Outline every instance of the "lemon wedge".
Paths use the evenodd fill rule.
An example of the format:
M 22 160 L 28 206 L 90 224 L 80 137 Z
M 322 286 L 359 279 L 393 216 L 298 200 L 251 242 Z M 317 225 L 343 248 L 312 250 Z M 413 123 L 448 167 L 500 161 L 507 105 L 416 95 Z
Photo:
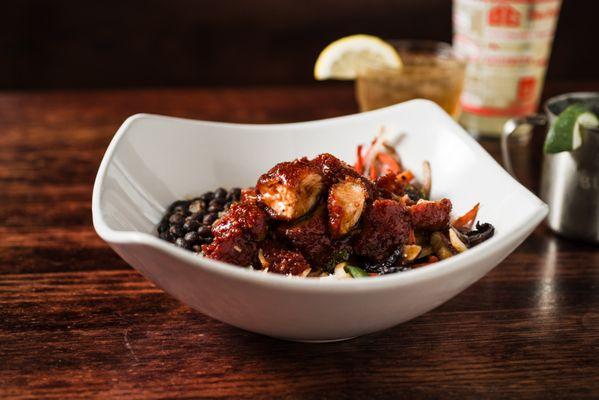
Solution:
M 400 69 L 402 66 L 401 58 L 393 46 L 378 37 L 364 34 L 358 34 L 345 37 L 337 40 L 328 45 L 320 54 L 315 64 L 314 71 L 314 77 L 318 80 L 334 79 L 345 80 L 355 79 L 360 71 L 366 68 L 381 68 Z

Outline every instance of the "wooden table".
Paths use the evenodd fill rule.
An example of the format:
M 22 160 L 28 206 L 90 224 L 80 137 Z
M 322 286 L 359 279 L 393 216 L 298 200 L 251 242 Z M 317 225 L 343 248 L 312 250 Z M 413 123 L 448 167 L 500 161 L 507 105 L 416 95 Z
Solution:
M 122 261 L 94 232 L 91 222 L 90 200 L 95 173 L 107 144 L 120 123 L 132 113 L 147 112 L 203 119 L 257 123 L 306 120 L 340 115 L 356 111 L 350 85 L 323 85 L 319 87 L 10 93 L 0 93 L 0 398 L 178 397 L 271 398 L 300 398 L 444 397 L 448 398 L 531 397 L 591 398 L 599 395 L 599 248 L 556 238 L 541 226 L 526 242 L 491 273 L 442 307 L 393 329 L 342 343 L 315 345 L 284 342 L 242 331 L 201 315 L 163 293 Z M 520 147 L 517 159 L 521 172 L 535 172 L 536 160 Z M 584 85 L 550 84 L 548 93 L 599 86 L 598 82 Z M 486 140 L 483 145 L 497 158 L 498 143 Z

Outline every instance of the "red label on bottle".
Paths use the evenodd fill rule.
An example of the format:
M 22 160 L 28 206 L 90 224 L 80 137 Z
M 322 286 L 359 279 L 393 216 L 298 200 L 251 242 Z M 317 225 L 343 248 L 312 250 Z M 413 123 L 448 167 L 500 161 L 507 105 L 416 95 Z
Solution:
M 520 12 L 511 6 L 509 5 L 499 5 L 492 7 L 489 11 L 488 18 L 488 22 L 490 26 L 495 26 L 518 27 L 520 24 Z
M 526 77 L 519 78 L 518 87 L 518 99 L 522 102 L 526 102 L 533 101 L 535 97 L 536 92 L 535 92 L 537 80 L 531 76 Z

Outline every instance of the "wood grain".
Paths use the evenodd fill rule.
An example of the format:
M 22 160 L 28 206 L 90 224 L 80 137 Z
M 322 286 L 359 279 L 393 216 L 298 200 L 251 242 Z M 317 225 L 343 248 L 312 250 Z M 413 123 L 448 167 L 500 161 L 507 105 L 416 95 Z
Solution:
M 236 329 L 199 314 L 163 293 L 120 260 L 95 234 L 91 225 L 90 202 L 94 175 L 106 146 L 118 126 L 129 115 L 140 111 L 204 119 L 243 122 L 283 122 L 328 117 L 355 112 L 352 89 L 349 85 L 324 85 L 320 88 L 250 88 L 30 93 L 2 93 L 0 101 L 0 398 L 281 398 L 597 398 L 599 390 L 599 248 L 560 239 L 542 227 L 490 274 L 445 305 L 412 321 L 386 331 L 342 343 L 313 345 L 283 342 Z M 527 149 L 516 148 L 516 162 L 528 185 L 533 185 L 537 165 Z M 551 85 L 548 92 L 578 89 L 577 85 Z M 483 145 L 497 158 L 497 142 L 483 140 Z M 584 88 L 596 88 L 599 83 L 587 83 Z

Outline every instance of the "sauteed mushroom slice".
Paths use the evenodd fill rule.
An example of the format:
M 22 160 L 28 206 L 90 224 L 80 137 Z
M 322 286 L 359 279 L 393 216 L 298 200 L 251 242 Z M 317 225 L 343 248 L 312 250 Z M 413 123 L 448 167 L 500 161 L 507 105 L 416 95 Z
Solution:
M 318 169 L 306 157 L 289 162 L 283 162 L 276 165 L 270 170 L 259 178 L 256 188 L 259 200 L 265 205 L 268 213 L 273 219 L 289 221 L 296 219 L 304 215 L 314 207 L 324 188 L 323 179 Z
M 357 178 L 347 177 L 346 179 L 333 185 L 328 193 L 327 205 L 329 220 L 329 228 L 333 238 L 339 238 L 349 233 L 358 223 L 365 209 L 366 203 L 369 196 L 368 191 L 362 180 Z

